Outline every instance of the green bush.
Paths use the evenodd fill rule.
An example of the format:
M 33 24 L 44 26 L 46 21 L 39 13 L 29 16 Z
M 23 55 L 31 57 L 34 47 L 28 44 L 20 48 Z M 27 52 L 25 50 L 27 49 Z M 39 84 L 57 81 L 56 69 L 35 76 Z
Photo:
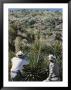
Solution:
M 48 36 L 50 36 L 54 33 L 50 32 L 49 31 Z
M 55 40 L 60 40 L 61 42 L 62 38 L 62 37 L 61 33 L 56 33 Z

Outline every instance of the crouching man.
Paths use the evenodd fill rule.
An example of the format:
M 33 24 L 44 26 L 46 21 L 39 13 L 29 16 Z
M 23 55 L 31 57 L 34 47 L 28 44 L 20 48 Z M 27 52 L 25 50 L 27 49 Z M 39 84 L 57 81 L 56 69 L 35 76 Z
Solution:
M 12 81 L 19 81 L 23 80 L 23 77 L 21 73 L 23 68 L 25 67 L 22 67 L 29 64 L 29 62 L 26 58 L 26 56 L 21 52 L 23 51 L 20 51 L 16 53 L 16 57 L 14 57 L 11 59 L 12 65 L 10 74 L 11 76 Z
M 56 57 L 51 54 L 48 56 L 49 60 L 49 75 L 47 79 L 43 81 L 60 81 L 59 72 L 59 66 L 56 62 Z

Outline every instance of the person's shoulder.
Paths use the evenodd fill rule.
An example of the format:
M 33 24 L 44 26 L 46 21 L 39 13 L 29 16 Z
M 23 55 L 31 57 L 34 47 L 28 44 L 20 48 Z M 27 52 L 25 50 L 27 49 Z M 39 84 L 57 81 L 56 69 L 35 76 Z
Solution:
M 14 57 L 10 60 L 15 60 L 17 58 L 15 57 Z

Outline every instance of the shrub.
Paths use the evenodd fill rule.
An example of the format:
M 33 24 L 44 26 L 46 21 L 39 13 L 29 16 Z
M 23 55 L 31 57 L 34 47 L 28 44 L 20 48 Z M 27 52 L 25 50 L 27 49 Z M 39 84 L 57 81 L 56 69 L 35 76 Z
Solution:
M 50 32 L 49 31 L 48 36 L 50 36 L 54 33 Z
M 61 33 L 56 33 L 55 40 L 60 40 L 61 42 L 62 38 L 62 37 Z

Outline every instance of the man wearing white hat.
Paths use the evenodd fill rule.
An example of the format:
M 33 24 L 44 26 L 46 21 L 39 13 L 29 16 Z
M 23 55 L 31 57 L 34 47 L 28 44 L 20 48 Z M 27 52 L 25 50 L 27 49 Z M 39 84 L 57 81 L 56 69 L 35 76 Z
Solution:
M 19 79 L 17 78 L 19 75 L 20 80 L 19 78 L 20 81 L 22 77 L 21 72 L 24 67 L 22 66 L 30 64 L 29 63 L 29 61 L 27 61 L 25 55 L 21 52 L 23 51 L 19 51 L 16 53 L 16 57 L 13 57 L 11 60 L 12 64 L 11 71 L 10 76 L 11 74 L 11 78 L 13 81 L 17 81 Z M 20 78 L 20 76 L 21 76 L 21 77 Z
M 56 57 L 53 55 L 51 54 L 48 56 L 49 60 L 49 75 L 47 79 L 43 81 L 60 81 L 59 74 L 59 66 L 56 62 Z

